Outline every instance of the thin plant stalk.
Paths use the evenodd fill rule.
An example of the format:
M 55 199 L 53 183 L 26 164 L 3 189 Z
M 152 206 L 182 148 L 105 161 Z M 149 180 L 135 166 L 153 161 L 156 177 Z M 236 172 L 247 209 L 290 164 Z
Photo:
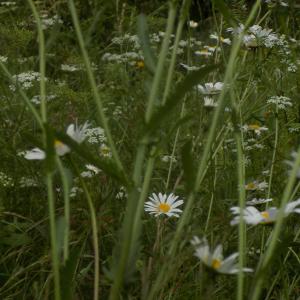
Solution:
M 202 156 L 198 169 L 193 190 L 190 194 L 187 199 L 185 208 L 181 217 L 179 221 L 172 241 L 170 247 L 168 251 L 168 258 L 171 259 L 175 257 L 175 253 L 183 231 L 184 227 L 189 219 L 192 208 L 195 198 L 196 193 L 198 190 L 204 178 L 206 167 L 208 163 L 208 158 L 210 153 L 218 123 L 221 114 L 224 108 L 225 94 L 225 90 L 223 89 L 220 94 L 218 101 L 218 105 L 214 113 L 207 139 Z M 224 85 L 228 84 L 230 79 L 234 76 L 232 76 L 234 69 L 235 65 L 235 61 L 242 42 L 242 38 L 241 36 L 235 40 L 232 47 L 228 64 L 225 75 L 224 81 Z M 169 261 L 167 265 L 166 262 L 162 267 L 152 288 L 148 297 L 149 300 L 154 298 L 158 290 L 162 288 L 163 284 L 166 282 L 167 278 L 166 274 L 170 265 Z M 245 25 L 247 27 L 254 18 L 258 8 L 260 4 L 260 0 L 257 0 L 250 13 Z
M 214 195 L 216 186 L 217 178 L 217 169 L 215 166 L 214 174 L 213 189 L 211 197 L 210 202 L 207 218 L 206 220 L 204 232 L 206 233 L 207 232 L 209 223 L 212 210 L 214 199 Z M 215 159 L 215 165 L 216 163 L 216 157 Z
M 162 45 L 161 51 L 160 52 L 156 70 L 152 84 L 147 107 L 145 115 L 145 119 L 148 123 L 150 119 L 151 118 L 157 97 L 159 91 L 162 78 L 165 65 L 165 61 L 167 56 L 170 39 L 171 34 L 173 30 L 176 14 L 176 5 L 171 1 L 170 0 L 169 9 L 169 13 L 168 17 L 166 30 L 164 39 Z
M 96 211 L 94 206 L 93 201 L 86 185 L 86 184 L 80 175 L 80 173 L 76 164 L 71 160 L 71 162 L 76 172 L 84 192 L 88 204 L 89 212 L 91 220 L 92 232 L 92 236 L 94 252 L 94 281 L 93 300 L 98 300 L 99 298 L 100 273 L 100 257 L 99 242 L 98 235 L 97 218 Z
M 57 244 L 57 238 L 55 219 L 55 202 L 53 192 L 53 186 L 52 173 L 48 166 L 46 169 L 46 181 L 47 189 L 50 226 L 51 252 L 52 260 L 52 264 L 54 279 L 54 290 L 55 300 L 61 300 L 60 289 L 60 283 L 59 262 Z M 42 27 L 41 21 L 38 13 L 34 4 L 32 0 L 28 0 L 31 9 L 37 25 L 38 34 L 39 50 L 39 57 L 40 79 L 40 91 L 41 103 L 40 107 L 41 113 L 41 117 L 43 124 L 47 123 L 46 93 L 46 89 L 45 76 L 46 70 L 45 47 L 45 40 Z M 47 146 L 47 133 L 42 127 L 43 131 L 43 142 L 45 149 Z
M 124 222 L 124 231 L 121 256 L 117 266 L 117 270 L 112 287 L 111 287 L 109 299 L 114 300 L 118 299 L 120 290 L 123 283 L 123 277 L 131 247 L 133 242 L 136 241 L 136 234 L 141 230 L 137 227 L 140 222 L 141 208 L 145 200 L 151 178 L 154 161 L 154 157 L 149 159 L 146 165 L 147 175 L 144 180 L 142 192 L 140 196 L 136 189 L 141 183 L 142 173 L 147 146 L 149 142 L 149 136 L 144 136 L 141 140 L 137 152 L 137 154 L 134 166 L 133 181 L 135 188 L 130 192 Z M 152 115 L 157 95 L 159 91 L 169 44 L 170 36 L 173 30 L 176 13 L 176 6 L 172 3 L 170 3 L 169 15 L 168 17 L 166 31 L 160 53 L 159 58 L 149 96 L 145 117 L 146 122 L 148 122 Z M 138 204 L 139 208 L 136 209 Z
M 123 166 L 116 148 L 113 139 L 108 123 L 107 119 L 105 115 L 101 98 L 99 94 L 95 78 L 92 71 L 91 64 L 85 45 L 79 21 L 74 2 L 73 0 L 68 0 L 69 8 L 72 17 L 73 23 L 79 44 L 84 62 L 89 82 L 91 87 L 98 112 L 98 115 L 104 129 L 107 139 L 108 144 L 111 150 L 113 158 L 119 170 L 123 172 L 124 170 Z
M 175 41 L 173 47 L 171 59 L 168 71 L 166 83 L 162 102 L 163 106 L 166 103 L 170 90 L 174 72 L 175 65 L 176 63 L 177 53 L 182 32 L 183 27 L 186 20 L 186 15 L 190 5 L 191 0 L 184 0 L 182 4 L 180 16 L 180 19 L 176 30 Z
M 70 187 L 68 179 L 66 176 L 62 163 L 59 157 L 57 155 L 56 160 L 56 161 L 60 173 L 63 187 L 64 207 L 64 216 L 65 220 L 64 229 L 64 235 L 63 254 L 63 258 L 65 264 L 69 257 L 69 245 L 70 225 Z
M 269 199 L 271 194 L 271 190 L 273 178 L 274 168 L 277 150 L 278 148 L 279 130 L 278 110 L 278 105 L 276 105 L 275 124 L 275 134 L 274 147 L 272 157 L 271 165 L 270 169 L 270 173 L 268 185 L 267 197 L 265 198 Z M 263 253 L 263 249 L 265 241 L 265 228 L 263 228 L 261 243 L 261 253 Z M 268 203 L 266 203 L 266 208 L 268 207 Z
M 260 275 L 257 279 L 251 299 L 254 300 L 258 300 L 260 296 L 263 282 L 265 277 L 263 275 L 264 271 L 269 264 L 274 254 L 277 244 L 277 243 L 281 230 L 284 220 L 284 214 L 285 214 L 284 210 L 286 205 L 289 200 L 291 195 L 293 192 L 293 188 L 296 178 L 299 166 L 300 166 L 300 149 L 299 147 L 297 154 L 296 160 L 290 175 L 283 194 L 281 201 L 281 205 L 277 215 L 276 220 L 275 226 L 273 230 L 272 235 L 264 256 L 259 266 L 259 271 L 262 271 Z

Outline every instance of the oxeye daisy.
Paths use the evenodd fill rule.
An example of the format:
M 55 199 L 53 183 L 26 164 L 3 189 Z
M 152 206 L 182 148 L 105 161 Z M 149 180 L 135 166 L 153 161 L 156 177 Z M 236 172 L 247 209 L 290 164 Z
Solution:
M 219 273 L 228 274 L 235 274 L 239 272 L 237 261 L 236 261 L 239 255 L 238 253 L 234 253 L 229 256 L 225 260 L 223 257 L 223 249 L 222 245 L 218 245 L 213 251 L 211 251 L 206 238 L 200 239 L 195 235 L 191 241 L 191 244 L 195 247 L 195 251 L 194 255 L 200 259 L 204 264 L 215 271 Z M 252 272 L 253 270 L 249 268 L 243 268 L 243 272 Z
M 260 182 L 254 181 L 252 182 L 250 182 L 245 185 L 245 190 L 250 191 L 257 191 L 255 190 L 261 191 L 265 190 L 268 186 L 268 183 L 265 181 Z
M 230 209 L 233 215 L 235 215 L 233 219 L 230 224 L 235 225 L 239 223 L 240 221 L 241 215 L 246 224 L 254 225 L 263 224 L 270 224 L 275 222 L 277 218 L 279 210 L 278 208 L 274 207 L 272 207 L 264 211 L 260 211 L 254 207 L 253 206 L 249 206 L 242 210 L 242 214 L 239 207 L 233 207 Z M 285 206 L 284 211 L 284 215 L 285 217 L 292 213 L 296 213 L 300 214 L 300 209 L 299 207 L 300 203 L 300 199 L 297 200 L 289 203 Z
M 177 200 L 180 196 L 176 196 L 172 193 L 168 195 L 159 193 L 158 195 L 154 193 L 149 197 L 150 201 L 145 202 L 145 211 L 155 215 L 155 217 L 156 217 L 162 214 L 167 216 L 170 217 L 174 216 L 175 217 L 179 217 L 179 214 L 182 213 L 182 210 L 177 208 L 178 206 L 182 205 L 184 201 L 182 200 Z
M 205 95 L 211 95 L 220 93 L 223 87 L 223 83 L 222 82 L 218 82 L 214 83 L 210 82 L 209 83 L 205 83 L 204 85 L 199 84 L 197 87 L 200 92 Z
M 70 124 L 68 127 L 66 132 L 68 136 L 78 143 L 82 143 L 86 137 L 86 130 L 87 130 L 89 126 L 88 122 L 86 122 L 81 126 L 76 125 L 78 124 Z M 25 159 L 32 160 L 41 160 L 45 159 L 46 155 L 44 151 L 39 148 L 36 147 L 31 150 L 25 151 L 23 154 L 25 158 Z M 58 156 L 62 156 L 70 152 L 71 150 L 68 146 L 63 143 L 62 141 L 55 139 L 54 142 L 54 146 L 56 153 Z

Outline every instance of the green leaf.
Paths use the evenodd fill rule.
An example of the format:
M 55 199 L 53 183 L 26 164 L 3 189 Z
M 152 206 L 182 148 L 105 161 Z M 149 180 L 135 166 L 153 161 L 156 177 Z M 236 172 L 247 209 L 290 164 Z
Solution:
M 80 248 L 74 248 L 71 252 L 69 258 L 66 262 L 65 266 L 62 267 L 61 272 L 61 295 L 62 299 L 66 300 L 70 300 L 74 299 L 74 286 L 76 271 L 79 262 L 81 250 Z
M 144 14 L 140 14 L 138 17 L 137 23 L 138 35 L 141 44 L 142 52 L 143 50 L 145 64 L 147 68 L 153 75 L 155 73 L 156 65 L 156 60 L 155 56 L 152 51 L 149 39 L 148 26 L 147 22 L 146 17 Z
M 25 245 L 30 243 L 31 242 L 32 242 L 31 238 L 25 233 L 13 233 L 8 236 L 4 237 L 1 238 L 0 244 L 9 245 L 7 246 L 13 247 L 17 247 Z
M 183 147 L 181 152 L 183 168 L 184 172 L 186 191 L 189 192 L 193 189 L 195 177 L 195 173 L 194 162 L 192 155 L 192 149 L 193 147 L 192 142 L 190 139 Z
M 235 27 L 238 22 L 236 20 L 233 14 L 232 14 L 230 10 L 223 0 L 213 0 L 213 3 L 214 7 L 218 9 L 223 16 L 227 23 L 231 25 L 233 27 Z

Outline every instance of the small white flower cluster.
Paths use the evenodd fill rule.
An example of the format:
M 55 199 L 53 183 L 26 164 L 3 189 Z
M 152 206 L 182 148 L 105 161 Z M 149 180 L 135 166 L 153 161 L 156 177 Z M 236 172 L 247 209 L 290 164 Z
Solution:
M 134 45 L 132 46 L 136 49 L 140 49 L 141 47 L 138 36 L 136 35 L 131 35 L 127 33 L 123 36 L 117 37 L 114 37 L 112 40 L 112 44 L 120 45 L 129 44 Z
M 290 133 L 299 133 L 300 131 L 300 126 L 298 127 L 289 127 L 288 130 Z
M 259 248 L 257 249 L 253 247 L 251 247 L 248 252 L 249 255 L 252 256 L 258 255 L 262 252 L 261 251 Z
M 71 188 L 69 196 L 71 197 L 69 198 L 74 198 L 76 197 L 78 193 L 82 193 L 83 191 L 83 189 L 76 186 L 75 186 Z
M 40 95 L 36 95 L 32 97 L 30 101 L 35 104 L 38 105 L 41 103 L 41 97 Z M 46 101 L 50 101 L 56 98 L 58 96 L 54 95 L 47 95 L 46 97 Z
M 77 71 L 82 70 L 82 67 L 80 65 L 72 64 L 61 64 L 61 70 L 64 71 L 69 72 L 73 72 Z
M 19 184 L 21 188 L 36 187 L 38 186 L 38 184 L 34 179 L 26 177 L 22 177 L 19 182 Z
M 89 164 L 85 165 L 85 166 L 87 170 L 88 171 L 85 171 L 81 172 L 80 176 L 86 178 L 91 178 L 98 174 L 101 170 L 95 166 L 90 164 Z
M 114 63 L 127 63 L 134 64 L 137 62 L 135 61 L 144 60 L 144 58 L 142 54 L 141 53 L 133 52 L 124 52 L 126 53 L 118 54 L 106 53 L 102 56 L 102 60 L 107 62 Z
M 40 74 L 39 72 L 30 71 L 26 72 L 25 72 L 15 75 L 12 76 L 13 80 L 17 83 L 9 85 L 10 90 L 15 91 L 18 83 L 21 87 L 21 88 L 26 90 L 34 86 L 34 83 L 40 81 Z M 47 78 L 44 79 L 47 80 Z
M 292 107 L 293 105 L 290 98 L 283 96 L 273 96 L 267 100 L 267 103 L 272 104 L 274 104 L 278 106 L 278 109 L 286 110 L 288 107 Z
M 7 62 L 8 58 L 9 57 L 3 56 L 0 55 L 0 62 L 5 63 Z
M 93 144 L 105 143 L 107 139 L 106 138 L 105 133 L 103 128 L 99 127 L 94 127 L 96 128 L 87 128 L 85 132 L 85 133 L 87 140 L 88 143 Z
M 190 66 L 186 64 L 182 63 L 180 63 L 181 66 L 188 71 L 196 71 L 200 69 L 200 67 L 194 66 Z
M 8 7 L 12 6 L 16 6 L 18 4 L 14 1 L 3 1 L 5 2 L 1 2 L 0 5 Z
M 254 198 L 246 202 L 246 204 L 251 206 L 256 205 L 267 203 L 273 201 L 273 199 L 271 198 Z
M 233 33 L 231 34 L 235 34 L 239 35 L 244 32 L 246 33 L 243 37 L 243 41 L 244 45 L 248 48 L 253 48 L 257 47 L 262 46 L 269 48 L 272 48 L 276 46 L 283 46 L 284 42 L 284 41 L 283 37 L 278 36 L 276 33 L 272 32 L 272 29 L 267 29 L 263 28 L 259 25 L 256 24 L 250 27 L 249 27 L 247 31 L 245 31 L 245 26 L 242 24 L 238 24 L 240 25 L 236 28 L 228 28 L 227 31 Z
M 117 194 L 116 195 L 116 199 L 120 200 L 128 197 L 128 195 L 125 187 L 121 186 Z
M 171 162 L 172 161 L 174 163 L 178 162 L 177 161 L 176 157 L 174 156 L 168 155 L 164 155 L 161 157 L 161 161 L 167 163 Z
M 249 138 L 245 140 L 244 139 L 243 146 L 243 147 L 245 151 L 258 150 L 262 150 L 266 147 L 264 145 L 256 141 L 258 140 L 253 138 Z
M 46 14 L 42 14 L 41 17 L 42 28 L 45 30 L 51 27 L 52 27 L 57 24 L 63 24 L 63 22 L 61 18 L 57 15 L 55 15 L 51 17 L 47 16 L 49 15 L 45 13 Z
M 14 186 L 14 182 L 12 178 L 3 172 L 0 171 L 0 185 L 3 187 L 12 187 Z
M 277 3 L 277 1 L 271 0 L 265 0 L 264 2 L 269 5 L 271 6 L 272 5 L 276 5 Z M 288 3 L 282 0 L 279 0 L 278 4 L 283 7 L 288 7 L 289 5 Z

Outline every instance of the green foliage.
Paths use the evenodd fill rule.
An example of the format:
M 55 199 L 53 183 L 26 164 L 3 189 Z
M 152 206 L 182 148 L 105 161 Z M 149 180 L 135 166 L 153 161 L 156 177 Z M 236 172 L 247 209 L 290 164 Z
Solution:
M 299 219 L 297 213 L 286 216 L 279 210 L 275 224 L 248 225 L 244 232 L 229 224 L 233 217 L 229 209 L 238 205 L 245 191 L 246 200 L 272 198 L 273 202 L 256 206 L 260 212 L 299 199 L 299 175 L 297 154 L 289 155 L 299 147 L 300 118 L 299 93 L 299 6 L 296 1 L 280 1 L 262 2 L 245 31 L 246 37 L 229 33 L 227 29 L 246 23 L 255 1 L 207 1 L 175 1 L 178 7 L 168 15 L 171 1 L 73 1 L 49 1 L 25 1 L 11 6 L 0 2 L 0 97 L 1 103 L 0 120 L 0 299 L 201 299 L 233 299 L 239 290 L 238 299 L 296 299 L 299 294 Z M 195 235 L 207 238 L 211 249 L 222 243 L 225 257 L 238 250 L 244 259 L 243 266 L 253 268 L 255 272 L 236 277 L 218 273 L 218 260 L 209 267 L 195 256 L 191 240 Z M 144 204 L 152 193 L 173 194 L 184 200 L 178 218 L 165 215 L 168 206 L 156 207 L 159 217 L 144 212 Z M 30 2 L 36 8 L 42 23 L 45 40 L 45 52 L 40 48 L 37 24 Z M 45 160 L 27 160 L 29 151 L 37 146 L 44 154 Z M 186 13 L 179 15 L 180 5 L 191 5 L 183 23 L 181 36 L 174 35 Z M 38 72 L 45 62 L 46 80 L 42 83 Z M 229 81 L 220 89 L 204 83 L 224 82 L 225 78 Z M 81 141 L 78 131 L 87 120 L 87 128 Z M 170 29 L 170 41 L 164 40 L 166 28 Z M 45 100 L 40 93 L 45 82 Z M 190 18 L 199 23 L 189 27 Z M 281 2 L 289 2 L 286 8 Z

